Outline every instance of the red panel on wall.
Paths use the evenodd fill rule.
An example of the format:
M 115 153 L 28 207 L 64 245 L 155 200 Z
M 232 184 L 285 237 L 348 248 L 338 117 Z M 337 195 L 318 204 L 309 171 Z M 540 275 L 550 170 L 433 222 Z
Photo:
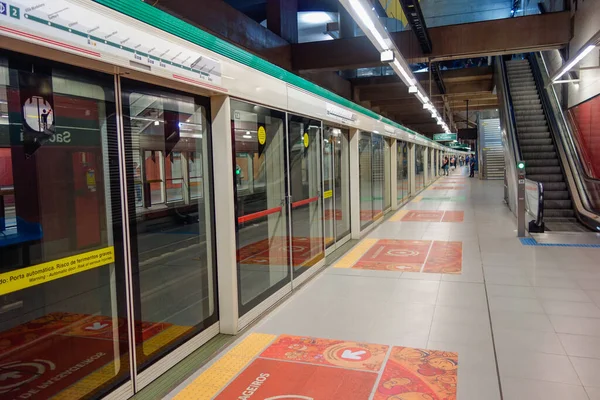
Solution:
M 577 128 L 576 133 L 577 139 L 580 145 L 583 158 L 588 168 L 590 174 L 595 178 L 600 179 L 600 95 L 593 98 L 570 109 L 571 116 Z

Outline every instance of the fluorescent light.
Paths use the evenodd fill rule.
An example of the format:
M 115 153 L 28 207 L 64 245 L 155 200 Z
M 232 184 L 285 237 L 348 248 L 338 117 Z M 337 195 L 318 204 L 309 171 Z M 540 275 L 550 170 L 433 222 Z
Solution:
M 379 32 L 378 32 L 374 23 L 371 19 L 370 16 L 358 0 L 349 0 L 349 2 L 356 14 L 360 19 L 365 26 L 371 33 L 382 48 L 382 50 L 388 50 L 389 47 Z
M 328 23 L 333 21 L 328 14 L 324 12 L 300 12 L 298 16 L 301 21 L 309 24 L 313 24 Z
M 407 73 L 407 72 L 402 66 L 396 58 L 393 63 L 393 66 L 395 66 L 406 80 L 409 86 L 414 86 L 415 81 L 414 80 L 412 76 Z
M 416 86 L 412 85 L 410 86 L 409 87 L 409 93 L 417 93 L 418 90 Z
M 386 50 L 381 52 L 380 57 L 381 62 L 392 62 L 395 58 L 394 52 L 391 50 Z
M 243 135 L 242 137 L 247 139 L 251 139 L 253 137 L 250 135 Z
M 161 123 L 157 120 L 155 122 L 154 120 L 154 125 L 157 126 Z
M 420 90 L 418 90 L 417 93 L 417 97 L 419 97 L 420 101 L 425 104 L 429 102 L 429 101 L 428 97 L 422 94 Z
M 555 82 L 563 75 L 571 69 L 588 54 L 597 46 L 593 45 L 589 45 L 582 51 L 571 61 L 565 66 L 563 66 L 559 72 L 552 78 L 552 81 Z

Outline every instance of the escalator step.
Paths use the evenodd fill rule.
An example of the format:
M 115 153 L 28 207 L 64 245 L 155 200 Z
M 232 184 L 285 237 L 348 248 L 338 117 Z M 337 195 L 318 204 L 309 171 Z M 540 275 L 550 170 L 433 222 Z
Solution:
M 519 144 L 522 146 L 535 146 L 552 145 L 552 139 L 550 138 L 538 139 L 525 139 L 519 138 Z
M 544 202 L 544 210 L 549 209 L 565 209 L 572 210 L 572 204 L 571 200 L 553 200 L 545 199 Z
M 545 193 L 546 192 L 551 191 L 567 191 L 567 186 L 565 182 L 548 182 L 543 184 Z
M 550 139 L 551 141 L 551 137 L 549 132 L 537 132 L 535 133 L 522 133 L 518 134 L 519 141 L 524 140 L 528 140 L 533 139 L 537 140 L 542 139 Z
M 549 218 L 571 218 L 575 217 L 575 214 L 573 210 L 561 209 L 548 209 L 544 208 L 544 218 L 548 217 Z
M 535 146 L 525 145 L 521 144 L 521 149 L 522 153 L 526 153 L 545 152 L 550 152 L 554 151 L 554 147 L 551 143 L 551 145 L 533 145 Z
M 560 166 L 541 166 L 539 167 L 526 165 L 526 170 L 527 176 L 529 179 L 531 175 L 554 174 L 562 174 L 562 172 Z
M 544 198 L 547 200 L 568 200 L 570 199 L 569 192 L 565 190 L 563 191 L 555 190 L 557 191 L 548 190 L 546 189 L 546 185 L 544 185 Z
M 557 174 L 529 174 L 528 173 L 527 178 L 532 180 L 544 183 L 557 182 L 564 182 L 564 178 L 561 172 Z
M 543 125 L 544 126 L 531 126 L 517 127 L 517 131 L 520 133 L 540 133 L 547 132 L 548 130 L 547 126 Z
M 526 153 L 522 153 L 523 158 L 528 161 L 529 160 L 551 159 L 555 159 L 557 158 L 557 154 L 553 151 L 554 152 L 544 152 Z
M 556 159 L 533 159 L 525 160 L 527 168 L 528 167 L 541 167 L 556 166 L 560 166 L 559 161 L 556 157 Z

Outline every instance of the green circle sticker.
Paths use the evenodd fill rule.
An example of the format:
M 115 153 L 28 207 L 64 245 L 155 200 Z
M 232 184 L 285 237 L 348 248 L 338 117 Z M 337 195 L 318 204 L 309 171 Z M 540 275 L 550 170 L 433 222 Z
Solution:
M 257 135 L 259 143 L 259 144 L 264 145 L 266 142 L 266 131 L 264 127 L 262 126 L 261 125 L 258 129 Z
M 304 147 L 307 148 L 308 148 L 309 144 L 309 137 L 308 133 L 304 133 L 303 139 Z

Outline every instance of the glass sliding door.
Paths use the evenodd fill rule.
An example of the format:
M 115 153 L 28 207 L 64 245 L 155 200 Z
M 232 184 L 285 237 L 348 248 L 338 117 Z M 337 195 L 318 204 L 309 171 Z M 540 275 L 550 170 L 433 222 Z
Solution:
M 359 172 L 360 194 L 360 210 L 361 228 L 364 228 L 368 226 L 372 223 L 373 215 L 372 182 L 372 170 L 373 148 L 371 140 L 371 133 L 367 132 L 360 132 L 359 145 Z
M 383 216 L 384 204 L 384 187 L 385 183 L 384 160 L 384 154 L 385 150 L 384 145 L 385 139 L 380 135 L 376 134 L 372 134 L 372 146 L 373 150 L 372 167 L 372 201 L 373 210 L 372 219 L 375 220 Z
M 0 279 L 4 284 L 0 286 L 0 391 L 4 399 L 99 398 L 131 379 L 129 321 L 125 292 L 126 276 L 118 147 L 114 77 L 29 56 L 1 51 L 0 56 Z
M 392 196 L 391 193 L 391 139 L 385 138 L 383 142 L 384 146 L 383 153 L 383 175 L 384 179 L 383 202 L 383 209 L 388 211 L 391 207 Z
M 238 279 L 238 302 L 240 315 L 244 315 L 283 287 L 291 282 L 287 210 L 286 203 L 286 182 L 285 113 L 236 100 L 231 100 L 232 131 L 234 136 L 234 163 L 237 234 L 236 238 Z
M 183 343 L 215 324 L 218 319 L 212 188 L 210 179 L 197 186 L 198 175 L 206 171 L 207 178 L 211 176 L 211 143 L 209 99 L 135 81 L 123 79 L 121 84 L 129 198 L 143 201 L 131 201 L 129 205 L 135 322 L 134 329 L 138 373 L 142 372 Z M 195 179 L 193 193 L 188 190 L 192 173 Z
M 349 142 L 349 134 L 348 130 L 342 129 L 340 133 L 334 133 L 333 137 L 334 149 L 334 198 L 335 210 L 334 219 L 336 223 L 336 241 L 339 241 L 347 237 L 350 233 L 351 226 L 350 223 L 350 165 Z
M 424 150 L 423 146 L 415 145 L 415 186 L 417 194 L 423 189 L 425 184 L 424 179 Z
M 402 141 L 398 141 L 397 144 L 397 199 L 398 203 L 402 203 L 408 196 L 408 153 L 407 149 L 408 147 L 407 143 Z
M 289 176 L 291 211 L 291 259 L 294 270 L 294 279 L 324 258 L 323 217 L 322 201 L 321 152 L 322 137 L 321 139 L 322 122 L 298 116 L 288 115 L 288 138 Z
M 336 243 L 345 238 L 350 234 L 350 201 L 349 168 L 349 144 L 348 131 L 344 129 L 326 127 L 324 131 L 323 148 L 323 170 L 324 188 L 323 197 L 324 211 L 325 239 L 326 247 L 329 248 Z

